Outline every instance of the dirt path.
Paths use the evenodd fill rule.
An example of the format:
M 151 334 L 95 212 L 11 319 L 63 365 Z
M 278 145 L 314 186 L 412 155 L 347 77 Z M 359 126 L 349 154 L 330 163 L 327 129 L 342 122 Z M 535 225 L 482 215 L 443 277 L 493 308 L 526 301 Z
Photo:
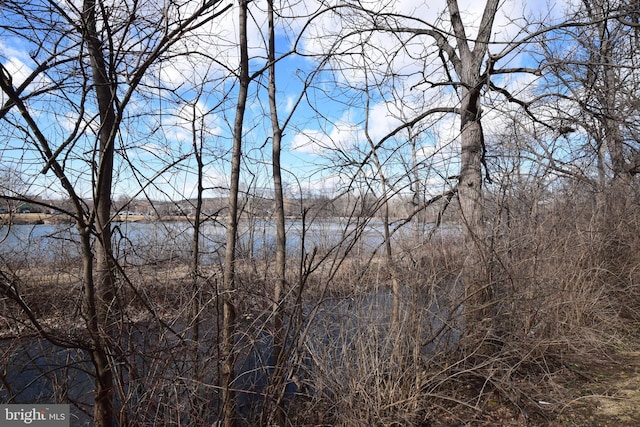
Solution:
M 572 380 L 559 384 L 569 398 L 563 406 L 557 409 L 558 416 L 551 426 L 634 427 L 640 426 L 640 346 L 637 342 L 632 350 L 627 349 L 613 356 L 611 361 L 568 364 L 568 368 L 574 375 Z

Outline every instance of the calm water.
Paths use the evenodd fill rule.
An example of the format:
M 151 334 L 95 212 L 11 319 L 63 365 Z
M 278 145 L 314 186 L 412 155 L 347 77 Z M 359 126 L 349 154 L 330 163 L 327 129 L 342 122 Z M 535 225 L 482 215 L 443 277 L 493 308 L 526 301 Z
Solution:
M 190 256 L 194 229 L 186 222 L 126 222 L 114 224 L 113 235 L 116 257 L 123 262 L 138 263 L 188 260 Z M 40 224 L 36 225 L 16 225 L 0 227 L 0 256 L 8 262 L 44 260 L 55 262 L 68 262 L 80 257 L 78 234 L 74 226 L 67 224 Z M 381 246 L 384 240 L 382 223 L 375 220 L 363 223 L 332 220 L 313 223 L 304 227 L 300 221 L 287 222 L 287 245 L 290 256 L 296 256 L 303 249 L 309 253 L 315 248 L 324 251 L 331 249 L 355 252 L 370 252 Z M 260 258 L 270 256 L 275 249 L 275 227 L 272 221 L 241 222 L 238 244 L 238 256 Z M 202 263 L 216 263 L 223 257 L 226 228 L 220 223 L 205 223 L 201 230 L 201 245 Z M 414 232 L 408 224 L 396 233 L 393 238 L 396 243 L 406 242 L 414 238 Z M 443 228 L 442 232 L 453 232 L 453 227 Z
M 352 352 L 357 348 L 356 337 L 374 337 L 373 342 L 385 343 L 393 300 L 390 290 L 385 288 L 354 298 L 350 296 L 329 298 L 317 303 L 316 310 L 312 315 L 309 304 L 304 306 L 304 321 L 313 324 L 307 331 L 298 369 L 301 377 L 311 383 L 317 373 L 308 361 L 322 353 L 327 357 L 328 369 L 334 369 L 339 378 L 343 369 L 349 369 Z M 12 386 L 10 391 L 0 386 L 0 401 L 12 396 L 15 402 L 41 402 L 62 401 L 68 398 L 88 407 L 93 403 L 93 387 L 89 357 L 84 351 L 59 349 L 42 339 L 33 337 L 20 340 L 0 340 L 0 348 L 8 349 L 4 356 L 5 381 Z M 118 258 L 128 262 L 148 262 L 189 257 L 193 231 L 187 222 L 161 223 L 119 223 L 114 226 L 114 240 Z M 79 256 L 77 231 L 70 225 L 18 225 L 1 228 L 0 261 L 36 261 L 40 259 L 67 261 Z M 300 222 L 290 222 L 287 229 L 288 249 L 293 256 L 303 248 L 309 253 L 313 248 L 360 251 L 373 251 L 383 243 L 383 229 L 380 222 L 371 222 L 362 226 L 334 221 L 315 223 L 304 229 Z M 248 416 L 258 411 L 272 362 L 271 340 L 262 322 L 253 322 L 242 335 L 237 366 L 237 387 L 243 391 L 236 396 L 239 410 Z M 123 334 L 123 339 L 129 339 L 126 346 L 131 352 L 130 359 L 144 378 L 158 372 L 191 372 L 187 351 L 175 352 L 176 343 L 160 340 L 163 336 L 157 326 L 142 324 L 131 325 L 131 335 Z M 270 222 L 242 223 L 239 244 L 240 255 L 269 256 L 274 246 L 275 226 Z M 408 288 L 403 291 L 403 310 L 409 310 L 410 304 L 420 300 L 416 306 L 422 307 L 422 328 L 427 336 L 450 322 L 448 309 L 421 295 L 416 295 Z M 203 262 L 216 262 L 223 253 L 226 229 L 221 224 L 206 224 L 202 231 Z M 203 326 L 204 339 L 201 360 L 209 360 L 207 383 L 215 384 L 216 361 L 208 357 L 215 353 L 215 324 L 209 324 L 210 330 Z M 458 337 L 455 325 L 423 348 L 426 353 L 449 347 Z M 406 244 L 415 237 L 413 230 L 408 227 L 394 236 L 396 246 Z M 90 425 L 90 419 L 73 406 L 74 425 Z M 287 396 L 292 399 L 298 390 L 296 384 L 287 384 Z M 440 232 L 456 234 L 458 228 L 445 226 Z M 138 397 L 136 389 L 131 392 L 134 398 L 143 398 L 144 393 Z M 209 403 L 216 405 L 217 399 L 214 395 Z M 160 387 L 163 383 L 159 380 L 153 386 Z
M 297 358 L 292 369 L 304 382 L 302 390 L 295 382 L 287 381 L 285 395 L 289 403 L 300 393 L 306 395 L 317 393 L 315 377 L 346 378 L 353 374 L 354 353 L 363 351 L 363 344 L 368 343 L 364 350 L 384 360 L 394 348 L 393 334 L 389 336 L 393 296 L 388 288 L 359 296 L 332 297 L 313 303 L 305 304 L 303 326 L 310 322 L 310 327 L 305 331 L 302 344 L 291 341 L 288 345 L 297 346 Z M 0 339 L 0 349 L 7 348 L 2 364 L 6 374 L 0 386 L 0 401 L 6 402 L 10 397 L 13 403 L 42 403 L 71 401 L 90 409 L 94 398 L 92 372 L 89 354 L 81 350 L 57 348 L 42 338 L 26 337 L 21 339 Z M 217 359 L 211 356 L 217 354 L 215 323 L 204 323 L 200 350 L 200 360 L 205 362 L 204 377 L 193 369 L 190 348 L 180 347 L 171 334 L 163 334 L 160 326 L 141 321 L 140 324 L 123 324 L 122 342 L 127 350 L 126 356 L 139 375 L 131 379 L 124 368 L 122 373 L 131 401 L 139 399 L 148 405 L 147 386 L 158 392 L 165 389 L 181 391 L 167 401 L 170 406 L 176 406 L 189 396 L 191 382 L 212 385 L 217 383 Z M 237 390 L 236 401 L 239 412 L 249 420 L 257 420 L 274 362 L 272 340 L 264 323 L 256 321 L 240 325 L 236 347 L 237 355 L 235 386 Z M 428 295 L 416 293 L 405 287 L 401 292 L 402 318 L 410 311 L 420 307 L 420 317 L 412 317 L 413 321 L 420 320 L 423 335 L 431 338 L 420 348 L 424 357 L 453 347 L 460 334 L 450 312 Z M 211 391 L 208 397 L 208 426 L 216 422 L 215 410 L 219 402 L 215 387 L 203 387 Z M 91 418 L 72 404 L 72 426 L 91 426 Z M 189 414 L 178 415 L 186 425 L 189 421 Z

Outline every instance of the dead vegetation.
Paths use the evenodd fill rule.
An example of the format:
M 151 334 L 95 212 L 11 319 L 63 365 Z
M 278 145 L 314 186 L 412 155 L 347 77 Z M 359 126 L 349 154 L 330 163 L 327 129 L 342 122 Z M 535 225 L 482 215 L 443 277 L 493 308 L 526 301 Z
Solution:
M 468 328 L 463 317 L 464 291 L 458 282 L 464 253 L 453 237 L 437 237 L 420 246 L 398 245 L 392 266 L 369 254 L 347 256 L 315 252 L 290 265 L 285 312 L 290 340 L 283 365 L 286 378 L 287 418 L 290 425 L 469 425 L 558 426 L 569 425 L 635 425 L 639 418 L 637 380 L 640 360 L 637 356 L 640 284 L 640 239 L 634 231 L 640 217 L 631 208 L 621 217 L 608 216 L 606 228 L 584 213 L 580 205 L 564 202 L 550 207 L 534 220 L 524 214 L 507 218 L 497 216 L 486 249 L 486 283 L 493 293 L 492 320 Z M 156 425 L 158 418 L 215 420 L 218 398 L 218 326 L 221 265 L 201 266 L 195 275 L 190 266 L 178 264 L 122 266 L 118 274 L 118 319 L 122 343 L 112 348 L 128 369 L 122 375 L 122 396 L 147 408 L 129 420 L 139 425 Z M 233 297 L 239 320 L 237 327 L 238 388 L 243 424 L 254 423 L 269 392 L 265 382 L 275 361 L 269 359 L 272 268 L 268 259 L 238 261 L 238 291 Z M 4 276 L 46 328 L 82 336 L 80 267 L 41 263 L 36 267 L 21 265 Z M 2 329 L 4 342 L 39 335 L 23 309 L 4 292 L 2 299 Z M 394 279 L 399 285 L 399 320 L 392 319 Z M 190 308 L 196 300 L 200 311 L 196 320 Z M 203 401 L 213 408 L 202 413 Z M 5 371 L 12 358 L 5 353 Z M 163 390 L 170 386 L 174 393 L 169 397 Z M 11 400 L 9 387 L 1 392 Z

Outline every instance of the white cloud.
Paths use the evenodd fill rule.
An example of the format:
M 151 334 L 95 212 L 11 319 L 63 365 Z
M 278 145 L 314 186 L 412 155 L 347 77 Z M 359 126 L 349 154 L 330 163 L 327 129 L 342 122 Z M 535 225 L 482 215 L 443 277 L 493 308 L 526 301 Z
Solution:
M 202 101 L 198 100 L 195 104 L 191 103 L 182 103 L 173 108 L 163 120 L 163 127 L 166 138 L 171 141 L 175 141 L 179 143 L 191 144 L 194 136 L 193 133 L 195 128 L 197 138 L 222 134 L 223 130 L 220 126 L 218 117 L 215 114 L 209 113 L 210 108 Z
M 393 130 L 397 128 L 402 124 L 401 113 L 396 105 L 389 103 L 379 103 L 373 106 L 369 114 L 369 127 L 368 132 L 374 143 L 378 140 L 389 134 Z
M 293 96 L 287 96 L 286 99 L 286 104 L 284 108 L 284 112 L 288 114 L 292 112 L 296 101 L 296 98 Z
M 19 49 L 19 45 L 12 45 L 0 42 L 0 58 L 3 58 L 2 63 L 12 79 L 12 85 L 16 88 L 26 81 L 34 70 L 35 65 L 25 50 Z M 31 92 L 50 84 L 50 81 L 41 72 L 26 88 L 26 92 Z M 6 95 L 0 91 L 0 99 L 4 104 Z
M 348 111 L 343 117 L 334 123 L 330 132 L 314 129 L 307 129 L 300 132 L 294 137 L 289 150 L 310 154 L 321 155 L 331 151 L 339 151 L 346 152 L 354 148 L 361 139 L 362 135 L 362 129 L 350 120 L 350 114 Z
M 297 151 L 303 153 L 318 155 L 322 154 L 323 150 L 323 143 L 322 141 L 326 139 L 326 135 L 321 131 L 313 129 L 306 129 L 296 134 L 291 143 L 290 148 L 291 151 Z
M 221 189 L 225 189 L 229 187 L 229 176 L 222 171 L 214 167 L 207 167 L 203 172 L 204 177 L 203 178 L 205 188 Z
M 291 195 L 295 196 L 312 194 L 333 197 L 339 194 L 340 189 L 344 188 L 346 182 L 348 182 L 348 177 L 335 174 L 319 175 L 298 182 L 297 186 L 291 186 L 289 191 Z
M 18 86 L 21 84 L 28 78 L 32 71 L 31 67 L 27 66 L 22 60 L 14 56 L 10 56 L 7 61 L 7 62 L 3 64 L 7 71 L 11 76 L 14 87 Z

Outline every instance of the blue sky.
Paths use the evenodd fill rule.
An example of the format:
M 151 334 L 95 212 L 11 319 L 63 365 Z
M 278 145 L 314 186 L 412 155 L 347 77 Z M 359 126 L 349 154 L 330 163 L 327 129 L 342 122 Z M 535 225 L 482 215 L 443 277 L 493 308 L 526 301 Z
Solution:
M 380 177 L 371 163 L 362 168 L 355 166 L 371 151 L 366 135 L 375 143 L 405 120 L 433 105 L 453 105 L 457 102 L 454 92 L 445 88 L 426 90 L 414 89 L 420 75 L 436 80 L 444 78 L 429 38 L 423 37 L 398 52 L 398 38 L 380 33 L 373 36 L 365 52 L 368 62 L 356 55 L 341 58 L 341 65 L 351 66 L 350 71 L 337 73 L 329 70 L 337 61 L 325 64 L 327 70 L 316 75 L 285 130 L 283 158 L 284 176 L 292 195 L 301 190 L 332 195 L 353 181 L 353 172 L 360 170 L 361 180 L 375 187 Z M 182 48 L 202 52 L 194 57 L 176 57 L 149 75 L 146 84 L 162 88 L 162 101 L 151 97 L 153 91 L 134 97 L 127 112 L 135 117 L 122 130 L 119 161 L 116 170 L 116 195 L 134 196 L 148 178 L 156 180 L 146 193 L 153 198 L 193 197 L 195 187 L 194 158 L 189 156 L 192 146 L 191 118 L 198 117 L 197 140 L 204 144 L 207 162 L 205 183 L 210 187 L 224 188 L 228 180 L 228 156 L 234 112 L 235 80 L 228 75 L 237 65 L 236 11 L 232 9 L 183 42 Z M 322 55 L 348 27 L 348 22 L 328 13 L 315 19 L 306 29 L 298 49 L 309 57 L 291 55 L 277 62 L 277 75 L 279 117 L 284 122 L 303 90 L 303 79 L 313 73 Z M 439 116 L 414 127 L 421 177 L 437 192 L 449 185 L 443 177 L 457 174 L 457 122 L 454 116 Z M 77 123 L 86 126 L 87 138 L 80 138 L 64 161 L 81 194 L 90 195 L 91 183 L 86 154 L 91 148 L 95 123 L 79 121 L 69 102 L 44 97 L 41 102 L 30 103 L 53 145 L 58 147 Z M 246 121 L 243 183 L 258 188 L 270 188 L 270 152 L 266 74 L 252 83 Z M 17 133 L 12 140 L 10 128 L 2 127 L 5 139 L 0 159 L 4 167 L 22 168 L 33 193 L 51 197 L 60 190 L 54 178 L 33 173 L 43 166 L 34 150 L 22 150 L 25 145 Z M 37 66 L 28 53 L 37 52 L 37 47 L 3 31 L 0 35 L 0 60 L 12 74 L 16 85 Z M 387 180 L 391 181 L 402 175 L 410 165 L 411 155 L 406 145 L 409 134 L 402 132 L 382 146 L 379 154 Z M 509 40 L 518 30 L 511 19 L 522 14 L 521 8 L 545 15 L 546 4 L 538 1 L 519 2 L 511 0 L 504 2 L 495 25 L 494 41 Z M 387 10 L 406 14 L 447 28 L 440 18 L 445 2 L 402 0 L 389 3 Z M 262 2 L 253 2 L 251 11 L 254 20 L 249 30 L 253 70 L 264 66 L 265 13 Z M 307 20 L 282 18 L 278 29 L 277 50 L 287 53 Z M 485 4 L 475 1 L 460 1 L 461 8 L 471 36 Z M 319 9 L 318 2 L 302 1 L 282 11 L 282 15 L 308 15 Z M 362 91 L 364 87 L 389 71 L 397 74 L 391 86 L 386 80 L 382 90 Z M 534 82 L 530 76 L 519 76 L 508 83 L 513 87 L 526 88 Z M 485 131 L 500 126 L 500 120 L 489 112 L 486 117 Z M 32 91 L 51 82 L 51 75 L 36 79 L 30 87 Z M 525 57 L 511 57 L 509 66 L 526 63 Z M 390 69 L 385 63 L 389 52 L 397 52 Z M 405 191 L 409 182 L 398 181 L 396 191 Z M 353 49 L 347 40 L 340 45 L 344 50 Z M 209 195 L 223 194 L 223 190 L 210 190 Z M 556 2 L 554 12 L 556 17 L 561 6 Z M 379 7 L 380 2 L 370 2 L 371 7 Z M 127 40 L 130 44 L 136 35 L 132 33 Z M 365 94 L 370 98 L 367 110 Z M 491 49 L 502 49 L 497 43 Z

